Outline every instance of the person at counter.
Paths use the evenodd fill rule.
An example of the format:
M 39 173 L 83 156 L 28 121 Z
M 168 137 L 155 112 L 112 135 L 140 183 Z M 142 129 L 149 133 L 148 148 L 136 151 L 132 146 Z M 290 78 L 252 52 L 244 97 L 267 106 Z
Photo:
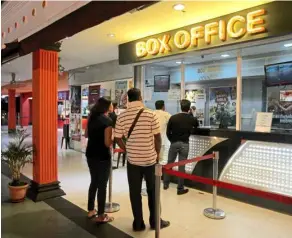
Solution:
M 228 111 L 227 111 L 223 105 L 219 108 L 221 109 L 217 109 L 216 116 L 216 117 L 219 122 L 219 129 L 228 129 L 230 119 L 230 115 Z
M 196 107 L 195 106 L 191 106 L 189 114 L 194 117 L 196 117 Z
M 167 140 L 166 133 L 167 125 L 171 116 L 171 114 L 165 111 L 165 103 L 163 100 L 159 100 L 155 102 L 155 106 L 156 110 L 154 111 L 157 116 L 159 120 L 161 133 L 162 140 L 162 144 L 161 149 L 159 156 L 159 161 L 162 161 L 164 156 L 165 147 Z
M 181 100 L 181 109 L 182 113 L 178 113 L 170 118 L 167 128 L 167 137 L 171 143 L 169 151 L 168 159 L 168 163 L 174 163 L 178 154 L 179 161 L 185 160 L 188 158 L 189 148 L 189 138 L 191 133 L 194 129 L 198 128 L 199 124 L 197 118 L 189 115 L 191 104 L 190 100 Z M 184 188 L 184 179 L 180 178 L 178 179 L 177 194 L 182 195 L 188 193 L 189 190 Z M 169 187 L 170 179 L 169 175 L 164 174 L 164 188 L 166 191 Z M 185 173 L 185 166 L 179 166 L 179 171 Z
M 118 103 L 117 102 L 113 102 L 112 104 L 113 106 L 113 110 L 110 114 L 109 112 L 109 117 L 111 118 L 113 123 L 112 124 L 114 129 L 115 127 L 115 125 L 117 120 L 117 116 L 116 112 Z

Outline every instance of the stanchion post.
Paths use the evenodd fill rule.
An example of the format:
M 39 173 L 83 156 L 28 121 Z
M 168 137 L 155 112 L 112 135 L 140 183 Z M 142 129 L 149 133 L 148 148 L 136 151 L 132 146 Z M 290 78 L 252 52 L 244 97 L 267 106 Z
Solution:
M 155 167 L 155 222 L 156 220 L 155 225 L 156 225 L 155 230 L 155 238 L 159 238 L 160 236 L 160 228 L 161 224 L 160 213 L 160 189 L 161 185 L 162 169 L 162 165 L 158 163 Z
M 223 210 L 219 209 L 217 209 L 217 187 L 215 183 L 213 185 L 213 204 L 212 208 L 206 208 L 204 211 L 204 215 L 209 218 L 218 220 L 219 219 L 224 219 L 225 217 L 225 213 Z M 219 152 L 213 152 L 213 180 L 216 181 L 218 180 L 218 168 L 219 156 Z
M 116 212 L 120 210 L 120 205 L 117 203 L 113 203 L 112 200 L 112 179 L 113 181 L 112 173 L 113 175 L 112 163 L 114 155 L 114 151 L 115 150 L 111 149 L 111 154 L 112 156 L 110 168 L 109 183 L 109 192 L 108 197 L 109 201 L 110 202 L 106 203 L 105 208 L 105 212 L 108 213 L 112 213 Z

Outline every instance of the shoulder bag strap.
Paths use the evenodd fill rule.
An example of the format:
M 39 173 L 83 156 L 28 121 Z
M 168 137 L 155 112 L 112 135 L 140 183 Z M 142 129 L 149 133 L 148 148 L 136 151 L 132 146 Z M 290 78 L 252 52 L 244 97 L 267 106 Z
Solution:
M 137 122 L 140 116 L 144 110 L 144 108 L 143 108 L 141 109 L 140 109 L 135 118 L 129 130 L 128 135 L 128 139 L 129 139 Z

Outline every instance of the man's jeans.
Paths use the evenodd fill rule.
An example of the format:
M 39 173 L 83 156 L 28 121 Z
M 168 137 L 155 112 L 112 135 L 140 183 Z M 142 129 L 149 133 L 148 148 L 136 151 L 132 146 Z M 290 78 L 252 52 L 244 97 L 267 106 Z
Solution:
M 189 149 L 189 145 L 188 143 L 180 142 L 174 142 L 176 143 L 172 143 L 170 146 L 168 157 L 168 164 L 171 163 L 175 162 L 175 161 L 178 155 L 178 161 L 186 160 L 188 157 Z M 177 189 L 179 190 L 183 190 L 184 188 L 184 179 L 180 178 L 178 178 L 178 184 Z M 164 185 L 168 187 L 170 182 L 170 177 L 168 174 L 164 174 Z M 181 166 L 179 166 L 179 171 L 185 173 L 185 165 Z

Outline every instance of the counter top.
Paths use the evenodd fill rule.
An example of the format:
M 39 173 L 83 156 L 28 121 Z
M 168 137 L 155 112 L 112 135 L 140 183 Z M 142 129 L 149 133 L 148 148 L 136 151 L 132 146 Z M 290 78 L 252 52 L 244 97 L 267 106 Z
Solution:
M 264 141 L 268 142 L 285 143 L 292 144 L 292 134 L 267 133 L 256 132 L 248 131 L 238 131 L 230 129 L 216 129 L 202 128 L 198 128 L 191 134 L 196 135 L 209 136 L 214 137 L 218 137 L 227 138 L 240 141 L 245 140 Z

